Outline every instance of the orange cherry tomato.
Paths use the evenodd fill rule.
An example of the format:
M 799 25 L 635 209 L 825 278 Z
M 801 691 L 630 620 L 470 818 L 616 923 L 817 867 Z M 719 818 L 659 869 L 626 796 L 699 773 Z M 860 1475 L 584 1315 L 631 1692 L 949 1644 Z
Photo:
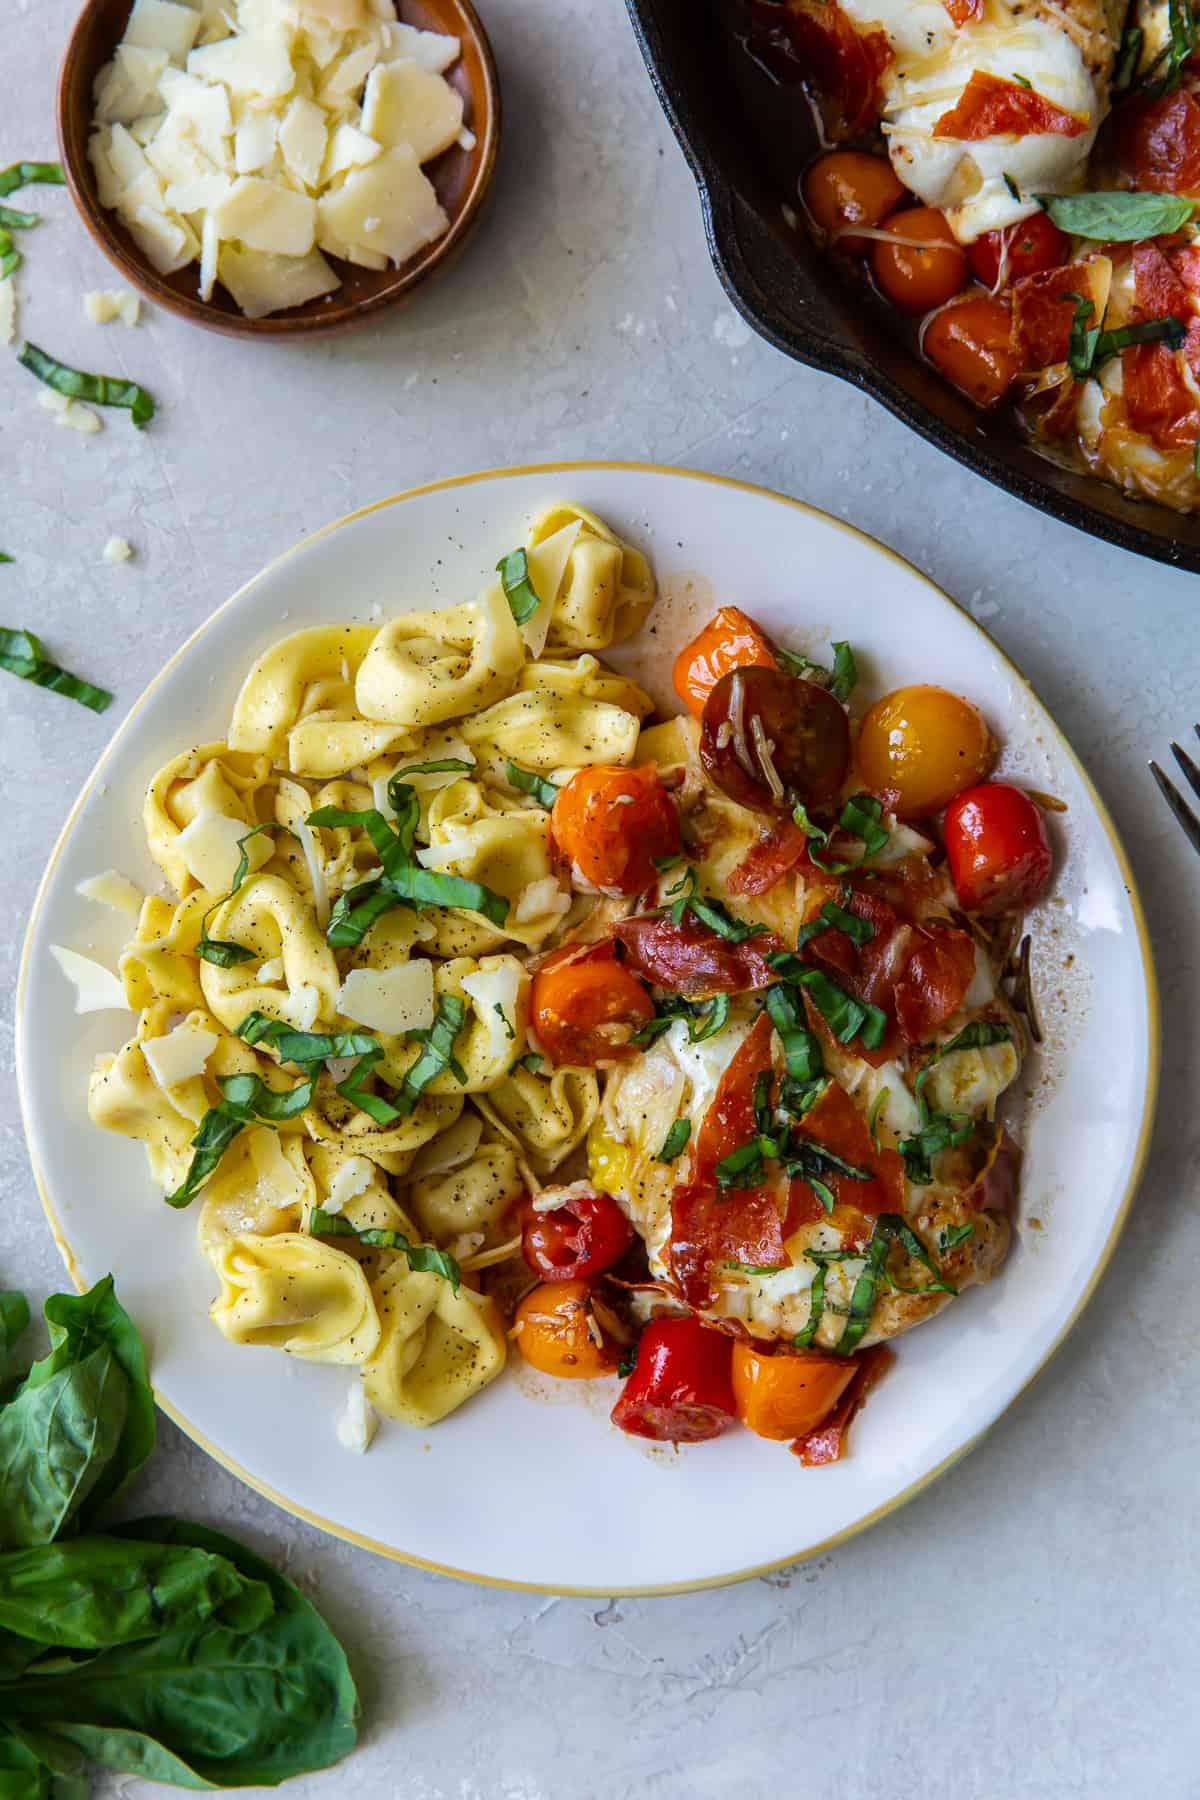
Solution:
M 810 1351 L 764 1355 L 740 1340 L 734 1346 L 732 1370 L 733 1391 L 738 1418 L 759 1436 L 776 1440 L 801 1438 L 813 1430 L 833 1411 L 857 1371 L 852 1360 Z
M 543 1282 L 523 1298 L 515 1313 L 513 1332 L 515 1342 L 526 1362 L 543 1373 L 567 1379 L 584 1379 L 611 1374 L 619 1361 L 620 1349 L 602 1327 L 591 1307 L 589 1283 L 581 1280 Z
M 866 256 L 871 250 L 871 240 L 855 235 L 837 235 L 854 223 L 875 228 L 905 200 L 905 190 L 886 158 L 851 150 L 837 150 L 822 157 L 809 168 L 803 183 L 804 200 L 816 224 L 833 240 L 832 247 L 843 253 Z
M 926 356 L 949 381 L 982 407 L 995 404 L 1005 397 L 1021 365 L 1013 346 L 1011 312 L 1002 301 L 981 295 L 951 303 L 933 316 L 925 330 L 921 346 Z
M 900 688 L 883 697 L 870 709 L 863 722 L 855 754 L 855 763 L 865 786 L 878 792 L 889 788 L 897 796 L 894 811 L 899 818 L 910 820 L 940 811 L 963 789 L 985 780 L 996 758 L 997 745 L 981 715 L 969 701 L 938 686 L 922 684 Z
M 647 888 L 656 878 L 654 859 L 676 854 L 680 848 L 680 828 L 677 810 L 658 779 L 653 765 L 626 769 L 596 767 L 580 770 L 559 792 L 551 814 L 551 833 L 561 853 L 592 886 L 617 894 L 634 895 Z
M 681 651 L 674 664 L 673 686 L 694 717 L 701 718 L 709 694 L 720 678 L 734 668 L 754 666 L 777 667 L 773 645 L 753 620 L 736 607 L 722 607 L 696 637 Z
M 531 992 L 531 1010 L 534 1033 L 552 1063 L 591 1067 L 602 1061 L 618 1060 L 628 1052 L 629 1039 L 654 1016 L 654 1007 L 644 987 L 616 959 L 610 949 L 606 954 L 578 961 L 550 962 L 534 975 Z
M 872 268 L 877 285 L 890 301 L 907 311 L 920 314 L 944 304 L 959 292 L 966 279 L 968 267 L 966 254 L 958 244 L 942 213 L 933 208 L 919 207 L 894 213 L 884 220 L 882 228 L 908 240 L 918 240 L 918 244 L 874 240 L 871 253 Z

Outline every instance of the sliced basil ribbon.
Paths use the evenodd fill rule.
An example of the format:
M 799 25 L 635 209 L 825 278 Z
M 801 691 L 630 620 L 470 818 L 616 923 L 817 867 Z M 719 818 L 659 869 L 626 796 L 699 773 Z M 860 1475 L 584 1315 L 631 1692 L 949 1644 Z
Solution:
M 666 1163 L 675 1161 L 688 1144 L 691 1132 L 691 1120 L 685 1118 L 674 1121 L 655 1160 Z
M 534 772 L 523 768 L 512 760 L 506 762 L 506 775 L 511 786 L 530 795 L 546 810 L 552 810 L 560 791 L 557 785 Z
M 876 1050 L 882 1044 L 887 1028 L 887 1014 L 870 1002 L 857 1000 L 842 989 L 822 970 L 804 965 L 790 952 L 769 952 L 766 960 L 788 986 L 805 988 L 838 1042 L 848 1044 L 859 1034 L 865 1047 Z M 768 1012 L 772 1007 L 770 995 L 777 991 L 768 989 Z M 777 1000 L 775 1007 L 782 1010 Z
M 932 1181 L 931 1157 L 945 1150 L 957 1147 L 968 1141 L 976 1130 L 978 1121 L 971 1114 L 939 1112 L 931 1109 L 925 1099 L 924 1086 L 929 1073 L 944 1058 L 957 1051 L 985 1047 L 1011 1040 L 1012 1030 L 1005 1022 L 974 1021 L 938 1048 L 924 1063 L 913 1085 L 919 1112 L 919 1130 L 901 1141 L 899 1146 L 908 1179 L 916 1186 L 929 1186 Z
M 65 185 L 65 177 L 61 164 L 57 162 L 20 161 L 0 171 L 0 198 L 4 198 L 24 187 L 34 185 Z
M 76 701 L 97 713 L 103 713 L 112 703 L 114 697 L 111 693 L 72 674 L 51 660 L 39 638 L 27 630 L 0 628 L 0 668 L 24 680 Z
M 167 1203 L 176 1208 L 185 1207 L 214 1172 L 229 1145 L 245 1126 L 252 1123 L 274 1126 L 298 1116 L 311 1105 L 319 1076 L 315 1073 L 289 1090 L 279 1091 L 268 1088 L 260 1077 L 252 1073 L 242 1073 L 223 1078 L 218 1082 L 223 1098 L 205 1114 L 191 1145 L 194 1153 L 185 1180 L 175 1191 L 166 1196 Z
M 317 1033 L 297 1030 L 286 1023 L 257 1010 L 248 1014 L 237 1028 L 236 1035 L 252 1046 L 263 1043 L 276 1052 L 281 1059 L 301 1066 L 334 1058 L 358 1057 L 367 1055 L 380 1048 L 377 1038 L 366 1032 Z
M 228 941 L 215 940 L 209 937 L 207 927 L 209 918 L 239 891 L 249 872 L 249 853 L 246 846 L 257 836 L 274 833 L 279 828 L 274 821 L 266 821 L 254 827 L 238 840 L 239 856 L 230 890 L 207 909 L 202 918 L 197 953 L 200 958 L 215 966 L 226 968 L 254 960 L 257 953 L 244 946 Z
M 21 365 L 54 390 L 68 397 L 103 406 L 129 410 L 135 428 L 142 429 L 154 418 L 155 408 L 151 395 L 139 384 L 120 378 L 92 374 L 77 370 L 49 355 L 30 342 L 25 342 L 18 359 Z
M 800 653 L 782 648 L 775 650 L 776 660 L 782 669 L 803 679 L 815 678 L 818 684 L 826 686 L 839 702 L 845 705 L 858 681 L 858 671 L 853 649 L 847 641 L 833 641 L 834 661 L 832 670 Z
M 1089 324 L 1095 312 L 1093 300 L 1068 291 L 1060 297 L 1077 302 L 1068 337 L 1068 365 L 1077 382 L 1089 378 L 1125 348 L 1145 342 L 1164 341 L 1172 351 L 1179 349 L 1186 339 L 1186 328 L 1182 321 L 1173 315 L 1141 321 L 1112 330 Z
M 503 589 L 514 620 L 518 626 L 524 625 L 538 609 L 540 602 L 530 576 L 527 553 L 524 548 L 518 548 L 501 559 L 497 565 Z
M 462 1272 L 455 1258 L 447 1252 L 426 1244 L 413 1244 L 405 1234 L 394 1230 L 370 1228 L 358 1229 L 341 1216 L 318 1207 L 311 1210 L 306 1227 L 307 1234 L 316 1237 L 351 1237 L 365 1246 L 392 1249 L 404 1254 L 412 1271 L 422 1273 L 433 1273 L 448 1281 L 454 1293 L 458 1292 L 462 1279 Z
M 672 900 L 668 915 L 676 926 L 682 925 L 685 913 L 689 911 L 702 923 L 726 941 L 736 945 L 765 931 L 766 927 L 760 924 L 748 925 L 734 918 L 722 902 L 698 895 L 695 870 L 689 867 L 679 881 L 667 891 L 667 898 Z

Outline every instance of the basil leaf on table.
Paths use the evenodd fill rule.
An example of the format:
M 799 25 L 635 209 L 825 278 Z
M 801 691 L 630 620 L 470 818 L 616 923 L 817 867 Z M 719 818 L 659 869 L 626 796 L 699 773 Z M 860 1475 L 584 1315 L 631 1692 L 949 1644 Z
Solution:
M 0 628 L 0 668 L 26 681 L 74 700 L 97 713 L 103 713 L 112 703 L 114 696 L 109 692 L 69 672 L 49 658 L 41 641 L 36 635 L 24 629 Z
M 210 1619 L 184 1621 L 145 1641 L 108 1648 L 73 1670 L 31 1676 L 0 1686 L 0 1720 L 65 1769 L 79 1752 L 103 1767 L 185 1787 L 270 1785 L 332 1764 L 354 1748 L 357 1695 L 344 1653 L 320 1615 L 289 1581 L 240 1544 L 199 1525 L 153 1517 L 120 1527 L 114 1536 L 132 1549 L 150 1544 L 190 1547 L 226 1561 L 249 1583 L 262 1583 L 274 1604 L 270 1616 L 242 1631 Z
M 137 383 L 124 379 L 77 370 L 49 355 L 27 340 L 18 357 L 19 364 L 59 394 L 97 405 L 128 410 L 136 429 L 143 429 L 155 416 L 155 404 L 149 393 Z
M 65 177 L 61 164 L 56 162 L 20 161 L 0 171 L 0 197 L 5 198 L 27 185 L 65 185 Z
M 1142 191 L 1097 191 L 1068 195 L 1036 195 L 1055 225 L 1068 234 L 1108 242 L 1134 241 L 1175 232 L 1190 221 L 1195 209 L 1194 201 L 1174 194 Z
M 83 1296 L 54 1295 L 43 1308 L 51 1342 L 50 1354 L 34 1364 L 13 1398 L 0 1411 L 0 1548 L 47 1544 L 66 1530 L 88 1522 L 100 1506 L 120 1492 L 149 1456 L 155 1444 L 155 1413 L 140 1336 L 114 1294 L 112 1276 L 105 1277 Z

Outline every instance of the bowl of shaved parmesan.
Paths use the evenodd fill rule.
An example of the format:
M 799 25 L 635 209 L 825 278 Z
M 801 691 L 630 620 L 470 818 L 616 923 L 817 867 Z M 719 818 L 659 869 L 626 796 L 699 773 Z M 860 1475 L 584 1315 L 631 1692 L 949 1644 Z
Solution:
M 316 335 L 346 329 L 402 302 L 462 247 L 482 207 L 496 162 L 501 98 L 492 50 L 470 0 L 88 0 L 69 41 L 58 88 L 58 135 L 68 186 L 92 235 L 123 275 L 149 299 L 194 322 L 230 335 Z

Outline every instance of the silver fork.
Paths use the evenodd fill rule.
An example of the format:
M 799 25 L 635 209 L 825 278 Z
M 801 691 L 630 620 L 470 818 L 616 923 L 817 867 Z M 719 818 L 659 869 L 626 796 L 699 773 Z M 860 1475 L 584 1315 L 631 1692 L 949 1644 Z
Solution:
M 1163 797 L 1194 849 L 1200 852 L 1200 819 L 1159 765 L 1153 759 L 1149 764 L 1150 771 Z M 1172 741 L 1169 747 L 1190 789 L 1200 800 L 1200 766 L 1177 742 Z M 1200 739 L 1200 723 L 1193 728 Z

